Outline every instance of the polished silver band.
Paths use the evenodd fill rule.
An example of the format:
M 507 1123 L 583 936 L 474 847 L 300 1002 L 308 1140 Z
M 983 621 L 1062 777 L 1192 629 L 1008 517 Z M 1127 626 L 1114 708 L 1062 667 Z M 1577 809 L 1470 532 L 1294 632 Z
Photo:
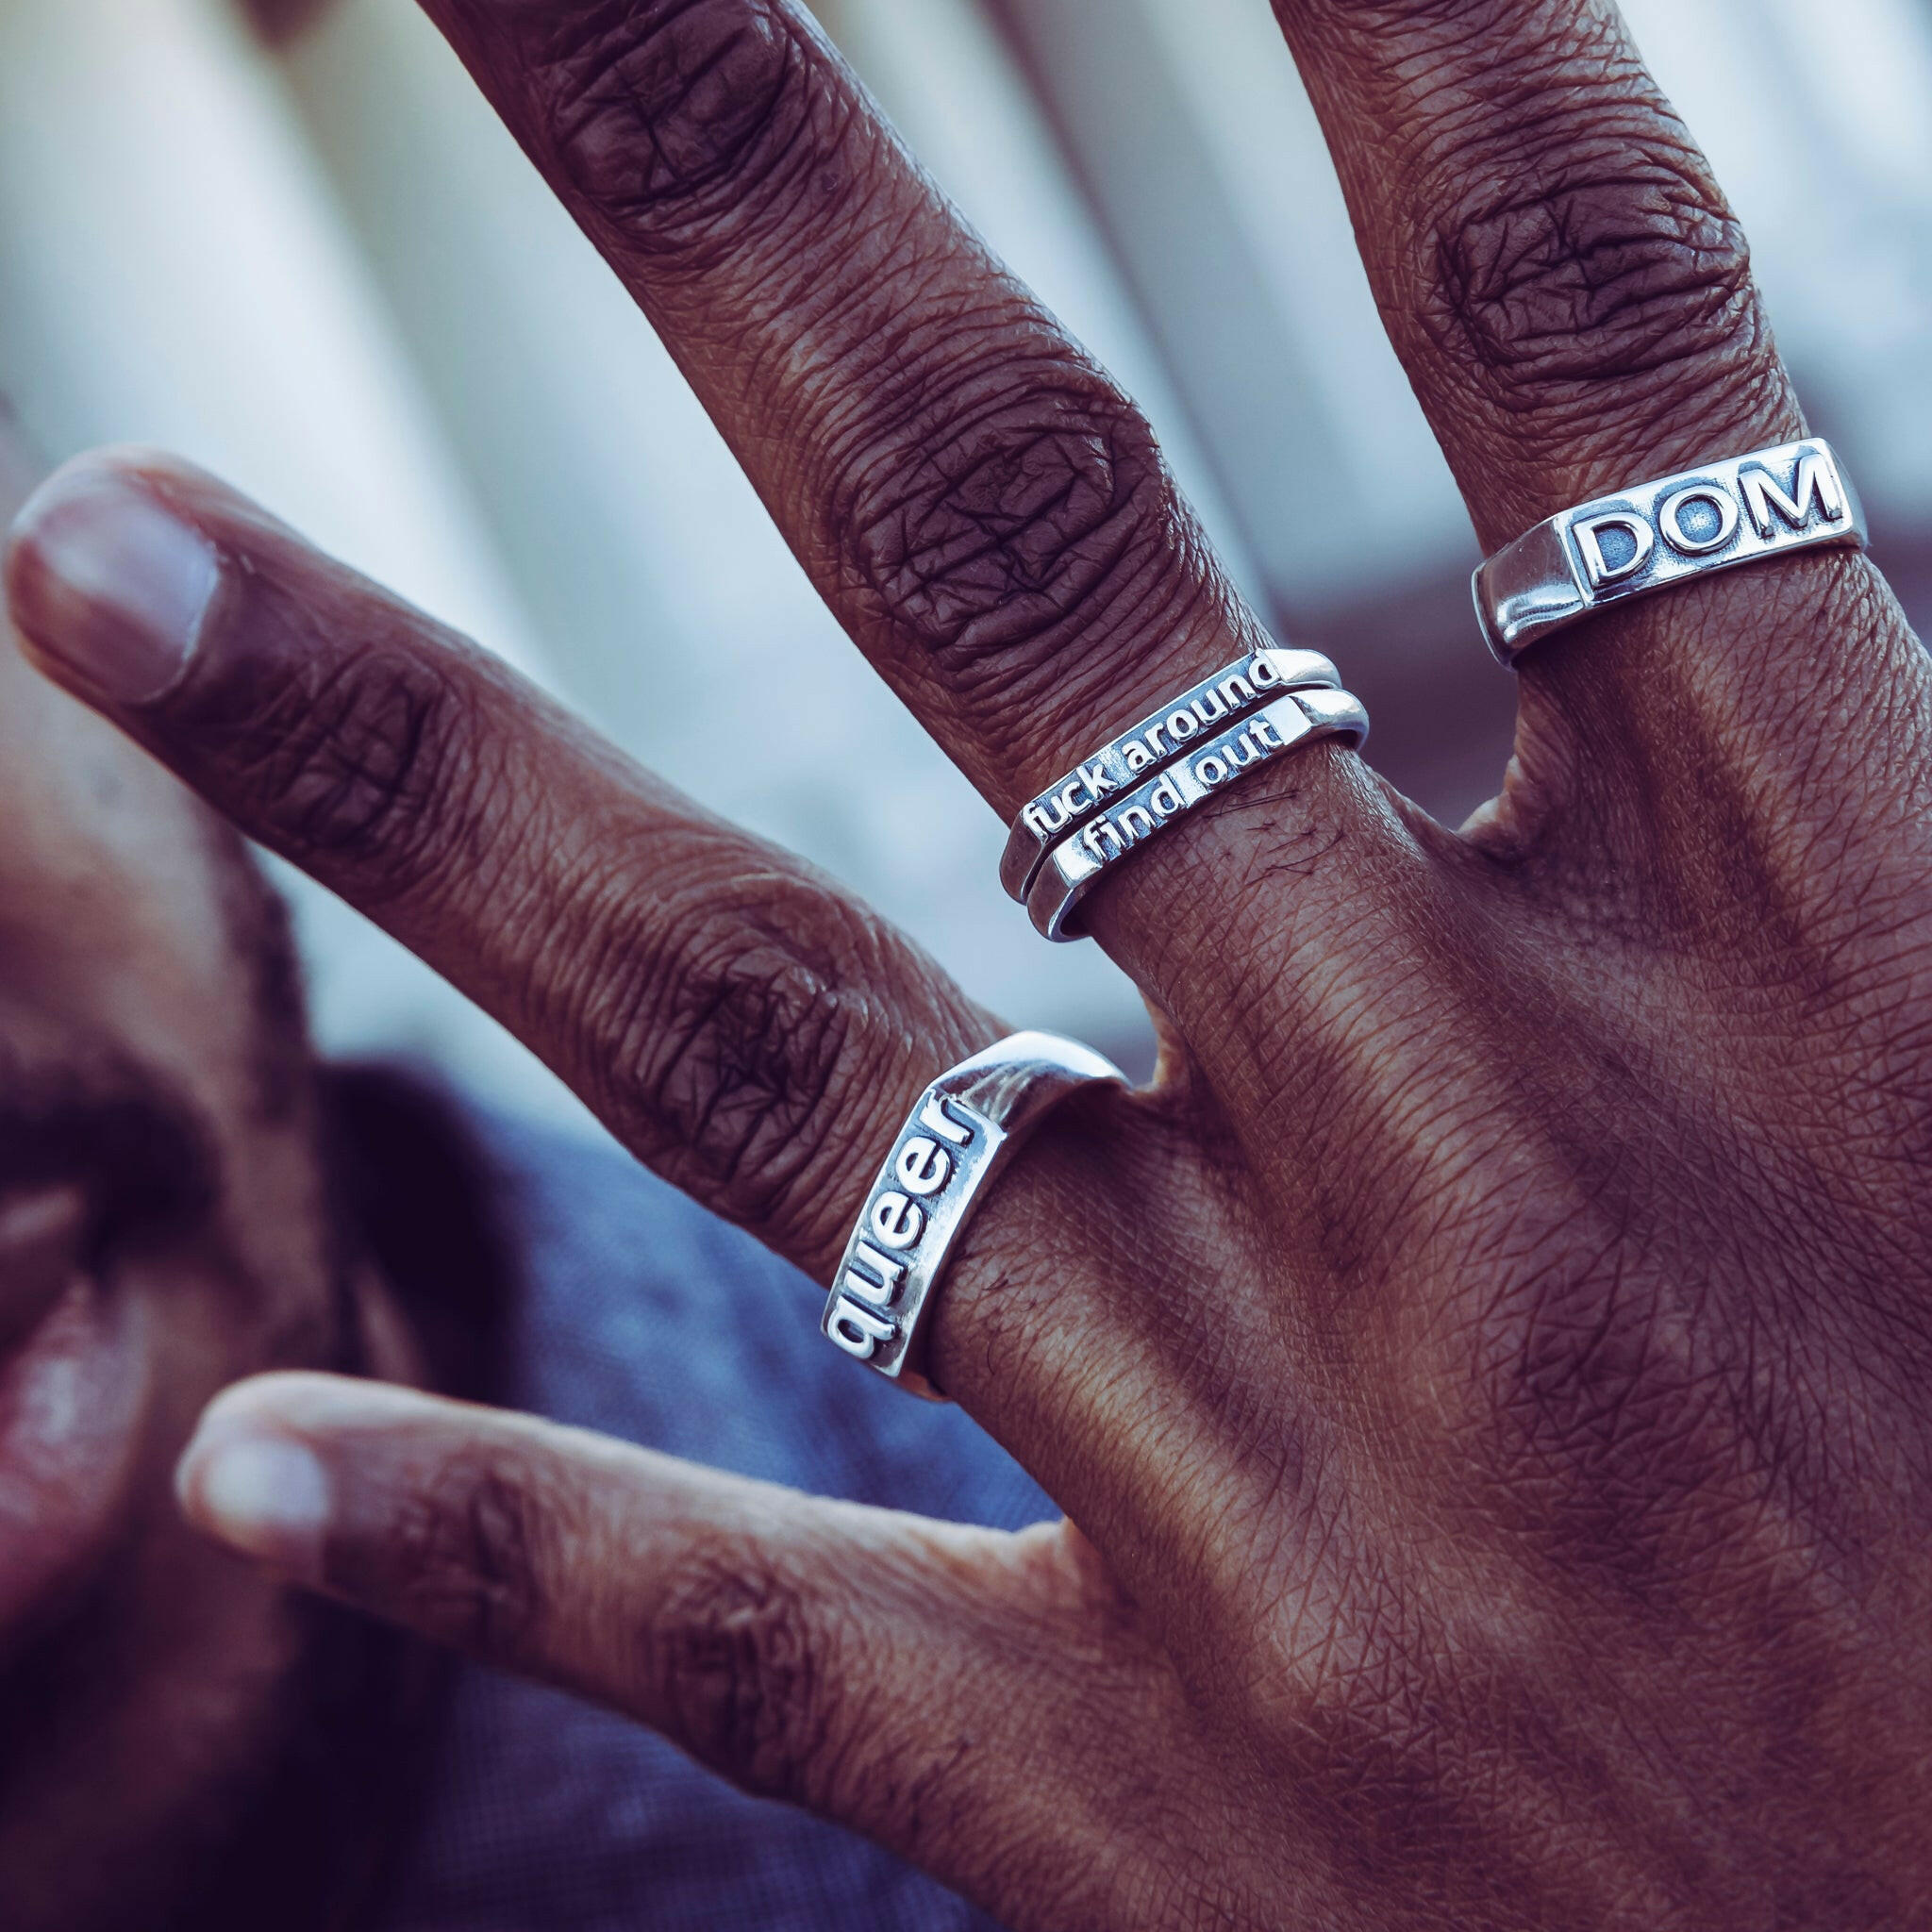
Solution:
M 1869 536 L 1860 502 L 1826 442 L 1810 438 L 1645 484 L 1565 512 L 1536 527 L 1479 566 L 1473 584 L 1478 619 L 1491 651 L 1505 666 L 1549 633 L 1619 600 L 1648 594 L 1697 575 L 1814 546 L 1866 547 Z
M 1074 916 L 1080 902 L 1119 862 L 1247 771 L 1317 740 L 1342 737 L 1357 747 L 1368 738 L 1369 718 L 1359 701 L 1343 690 L 1304 689 L 1280 696 L 1241 724 L 1190 748 L 1187 755 L 1138 788 L 1113 799 L 1080 830 L 1050 850 L 1026 897 L 1029 917 L 1042 936 L 1059 942 L 1082 936 Z
M 1329 658 L 1311 651 L 1267 646 L 1229 664 L 1116 737 L 1024 808 L 1014 820 L 999 872 L 1008 894 L 1024 904 L 1052 847 L 1101 813 L 1112 796 L 1185 753 L 1192 740 L 1246 716 L 1286 691 L 1306 688 L 1340 687 L 1340 675 Z
M 1051 1109 L 1075 1091 L 1094 1083 L 1126 1083 L 1125 1075 L 1100 1054 L 1057 1035 L 1023 1031 L 961 1063 L 934 1082 L 918 1102 L 872 1189 L 831 1290 L 821 1327 L 838 1347 L 916 1394 L 943 1401 L 920 1366 L 920 1323 L 950 1255 L 979 1197 Z

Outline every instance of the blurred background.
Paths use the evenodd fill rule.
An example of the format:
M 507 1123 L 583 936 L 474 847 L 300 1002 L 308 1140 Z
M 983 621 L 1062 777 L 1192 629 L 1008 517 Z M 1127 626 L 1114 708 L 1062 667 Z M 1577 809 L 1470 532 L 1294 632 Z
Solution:
M 327 547 L 501 651 L 687 791 L 846 878 L 1011 1020 L 1071 1030 L 1143 1063 L 1146 1024 L 1132 989 L 1091 946 L 1046 948 L 995 884 L 1002 828 L 841 638 L 650 332 L 406 0 L 0 0 L 0 391 L 47 459 L 108 440 L 162 443 L 222 472 Z M 1466 600 L 1474 542 L 1453 485 L 1379 329 L 1311 112 L 1262 0 L 823 0 L 818 14 L 928 167 L 974 222 L 1141 400 L 1238 580 L 1286 637 L 1334 651 L 1375 716 L 1375 762 L 1441 816 L 1457 819 L 1493 789 L 1506 756 L 1513 693 L 1478 642 Z M 1625 14 L 1744 215 L 1787 354 L 1817 426 L 1840 442 L 1867 497 L 1880 556 L 1923 627 L 1932 609 L 1932 9 L 1914 0 L 1626 0 Z M 311 888 L 299 900 L 323 1037 L 339 1049 L 425 1052 L 496 1099 L 568 1117 L 575 1105 L 514 1045 L 374 931 Z M 694 705 L 735 712 L 728 767 L 678 727 Z M 863 757 L 867 804 L 838 781 Z

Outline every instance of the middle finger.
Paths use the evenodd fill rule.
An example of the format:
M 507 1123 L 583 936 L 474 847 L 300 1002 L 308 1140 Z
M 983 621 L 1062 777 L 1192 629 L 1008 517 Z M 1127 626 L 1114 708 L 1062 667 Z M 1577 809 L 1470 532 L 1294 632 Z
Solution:
M 514 133 L 630 290 L 681 366 L 818 589 L 863 651 L 997 809 L 1007 816 L 1136 718 L 1265 640 L 1216 563 L 1138 410 L 958 220 L 877 118 L 849 73 L 791 0 L 424 0 Z M 1228 914 L 1165 916 L 1165 906 L 1240 899 L 1226 876 L 1248 854 L 1288 843 L 1319 855 L 1296 897 L 1307 939 L 1386 949 L 1391 935 L 1363 933 L 1357 891 L 1379 857 L 1407 866 L 1415 855 L 1349 758 L 1325 748 L 1295 755 L 1293 776 L 1257 774 L 1241 787 L 1246 832 L 1190 822 L 1125 870 L 1140 886 L 1101 894 L 1092 927 L 1185 1022 L 1190 958 L 1228 959 Z
M 1000 809 L 1023 803 L 1055 758 L 1066 761 L 1172 687 L 1233 654 L 1248 622 L 1196 534 L 1138 411 L 965 228 L 907 157 L 803 12 L 781 0 L 427 0 L 427 5 L 509 126 L 661 334 L 818 588 L 862 647 Z

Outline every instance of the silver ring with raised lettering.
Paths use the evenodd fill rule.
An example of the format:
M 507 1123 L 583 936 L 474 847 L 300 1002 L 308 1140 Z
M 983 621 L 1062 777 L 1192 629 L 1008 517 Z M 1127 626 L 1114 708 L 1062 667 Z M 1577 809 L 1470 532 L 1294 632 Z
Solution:
M 839 1269 L 822 1321 L 823 1332 L 841 1350 L 916 1394 L 944 1401 L 923 1371 L 920 1325 L 958 1238 L 989 1186 L 1053 1108 L 1081 1088 L 1103 1083 L 1127 1084 L 1125 1075 L 1104 1057 L 1073 1041 L 1046 1033 L 1020 1032 L 961 1063 L 936 1080 L 916 1105 L 874 1185 Z
M 1827 442 L 1807 439 L 1644 484 L 1564 512 L 1531 530 L 1479 566 L 1473 581 L 1477 616 L 1491 650 L 1505 666 L 1543 637 L 1614 602 L 1657 591 L 1698 575 L 1815 546 L 1866 547 L 1869 540 L 1862 506 Z
M 1024 904 L 1053 845 L 1100 814 L 1110 797 L 1185 753 L 1191 741 L 1250 713 L 1284 691 L 1304 688 L 1339 687 L 1341 680 L 1333 662 L 1317 652 L 1271 646 L 1259 649 L 1220 670 L 1112 740 L 1025 806 L 1015 818 L 1001 863 L 1000 879 L 1010 896 Z
M 1369 737 L 1369 717 L 1360 701 L 1345 691 L 1311 687 L 1281 695 L 1240 724 L 1191 747 L 1181 758 L 1134 790 L 1112 799 L 1085 826 L 1049 851 L 1027 896 L 1027 909 L 1034 925 L 1047 939 L 1060 942 L 1083 936 L 1074 917 L 1082 899 L 1122 860 L 1248 771 L 1307 744 L 1328 738 L 1345 738 L 1357 749 Z

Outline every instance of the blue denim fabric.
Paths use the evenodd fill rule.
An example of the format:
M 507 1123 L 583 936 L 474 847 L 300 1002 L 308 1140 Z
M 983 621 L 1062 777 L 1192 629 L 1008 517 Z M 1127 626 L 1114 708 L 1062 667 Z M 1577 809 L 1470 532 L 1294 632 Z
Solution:
M 821 1292 L 749 1238 L 710 1217 L 614 1151 L 486 1117 L 476 1126 L 500 1184 L 505 1224 L 518 1239 L 524 1284 L 509 1324 L 509 1387 L 513 1405 L 720 1467 L 802 1489 L 976 1524 L 1015 1528 L 1056 1513 L 1039 1489 L 961 1413 L 905 1397 L 838 1355 L 818 1333 Z M 658 1932 L 741 1927 L 793 1932 L 961 1932 L 991 1922 L 882 1850 L 791 1809 L 741 1796 L 651 1734 L 553 1692 L 466 1666 L 458 1684 L 428 1807 L 380 1932 Z

